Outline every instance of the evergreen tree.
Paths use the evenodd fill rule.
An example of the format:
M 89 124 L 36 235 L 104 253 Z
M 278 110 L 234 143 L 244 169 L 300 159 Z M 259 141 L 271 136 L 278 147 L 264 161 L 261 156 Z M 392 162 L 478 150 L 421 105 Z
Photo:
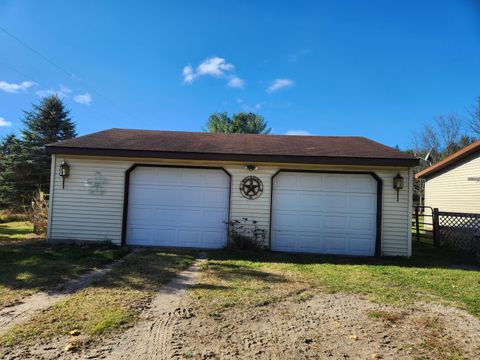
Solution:
M 45 151 L 46 144 L 69 139 L 76 136 L 75 125 L 70 118 L 69 114 L 60 98 L 54 95 L 42 99 L 38 105 L 33 104 L 33 110 L 25 113 L 23 121 L 25 129 L 21 131 L 21 140 L 14 136 L 9 136 L 4 139 L 0 147 L 1 154 L 0 165 L 0 206 L 18 209 L 31 203 L 35 192 L 40 191 L 49 192 L 51 158 Z

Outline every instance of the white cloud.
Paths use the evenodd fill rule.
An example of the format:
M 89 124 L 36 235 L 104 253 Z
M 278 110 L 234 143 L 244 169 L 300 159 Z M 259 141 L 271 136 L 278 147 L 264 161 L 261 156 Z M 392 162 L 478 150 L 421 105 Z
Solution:
M 73 97 L 73 100 L 78 103 L 85 105 L 90 105 L 92 101 L 92 96 L 88 93 L 84 93 L 86 94 L 80 94 Z
M 12 122 L 8 121 L 2 117 L 0 117 L 0 127 L 8 127 L 12 126 Z
M 230 79 L 227 84 L 229 87 L 243 89 L 245 84 L 245 81 L 242 79 L 238 77 L 235 76 L 231 78 Z
M 195 75 L 193 69 L 191 65 L 186 65 L 183 70 L 184 82 L 188 83 L 192 83 L 195 77 Z
M 233 64 L 227 62 L 224 58 L 218 57 L 211 57 L 206 59 L 195 68 L 190 65 L 185 66 L 182 71 L 183 79 L 184 83 L 191 84 L 197 79 L 203 76 L 209 76 L 226 79 L 227 81 L 227 86 L 234 88 L 242 89 L 245 85 L 245 80 L 235 75 L 231 74 L 234 68 Z
M 280 79 L 275 79 L 269 87 L 267 88 L 267 92 L 271 93 L 280 90 L 280 89 L 290 87 L 294 85 L 294 81 L 293 80 L 284 78 L 282 79 L 278 78 Z
M 0 81 L 0 90 L 10 93 L 17 93 L 21 91 L 25 91 L 29 88 L 35 85 L 36 85 L 36 83 L 31 81 L 24 81 L 20 83 L 9 83 L 4 81 Z
M 223 76 L 225 71 L 231 71 L 235 67 L 231 64 L 226 62 L 225 58 L 215 57 L 211 57 L 213 58 L 208 58 L 197 67 L 197 76 L 206 75 L 210 75 L 218 77 Z
M 62 85 L 60 85 L 60 89 L 56 90 L 51 89 L 41 90 L 36 91 L 35 94 L 40 97 L 45 97 L 55 95 L 61 98 L 67 98 L 72 91 L 72 90 Z
M 314 135 L 309 132 L 304 130 L 290 130 L 286 132 L 285 135 L 294 135 L 307 136 Z

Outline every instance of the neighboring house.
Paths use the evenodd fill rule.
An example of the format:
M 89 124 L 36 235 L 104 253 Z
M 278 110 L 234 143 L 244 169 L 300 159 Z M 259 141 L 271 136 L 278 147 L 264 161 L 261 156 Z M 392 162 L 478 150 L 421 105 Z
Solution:
M 52 167 L 49 214 L 48 240 L 53 242 L 70 240 L 99 242 L 110 241 L 119 245 L 165 246 L 173 247 L 216 248 L 226 247 L 228 236 L 225 221 L 246 218 L 256 221 L 267 232 L 266 245 L 275 251 L 326 253 L 361 255 L 394 255 L 409 256 L 411 252 L 411 218 L 413 166 L 418 165 L 418 160 L 407 154 L 362 137 L 333 137 L 229 134 L 111 129 L 46 146 L 52 157 Z M 403 178 L 404 186 L 398 193 L 393 187 L 394 177 Z
M 470 145 L 416 174 L 417 178 L 425 180 L 425 205 L 434 208 L 438 208 L 442 211 L 454 212 L 473 213 L 480 214 L 480 141 L 476 141 Z

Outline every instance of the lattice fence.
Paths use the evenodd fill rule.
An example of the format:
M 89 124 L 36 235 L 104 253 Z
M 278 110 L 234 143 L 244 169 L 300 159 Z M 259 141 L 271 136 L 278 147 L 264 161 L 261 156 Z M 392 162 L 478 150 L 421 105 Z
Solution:
M 474 251 L 478 251 L 480 235 L 480 214 L 473 214 L 438 211 L 438 227 L 440 246 L 459 250 Z

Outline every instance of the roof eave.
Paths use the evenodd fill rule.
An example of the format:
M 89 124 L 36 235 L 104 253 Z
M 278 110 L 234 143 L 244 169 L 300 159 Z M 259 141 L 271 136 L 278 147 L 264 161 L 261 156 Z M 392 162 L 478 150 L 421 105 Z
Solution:
M 419 172 L 415 176 L 415 178 L 420 179 L 427 179 L 436 175 L 453 167 L 458 163 L 469 157 L 474 154 L 480 151 L 480 141 L 474 143 L 442 160 Z
M 46 146 L 46 150 L 48 154 L 80 155 L 91 156 L 113 156 L 124 157 L 157 158 L 191 160 L 235 161 L 264 162 L 289 163 L 324 164 L 359 165 L 393 166 L 412 167 L 419 165 L 419 160 L 412 158 L 379 158 L 345 157 L 311 156 L 277 155 L 247 154 L 207 153 L 179 152 L 150 151 L 140 150 L 109 149 L 65 147 L 57 146 Z

